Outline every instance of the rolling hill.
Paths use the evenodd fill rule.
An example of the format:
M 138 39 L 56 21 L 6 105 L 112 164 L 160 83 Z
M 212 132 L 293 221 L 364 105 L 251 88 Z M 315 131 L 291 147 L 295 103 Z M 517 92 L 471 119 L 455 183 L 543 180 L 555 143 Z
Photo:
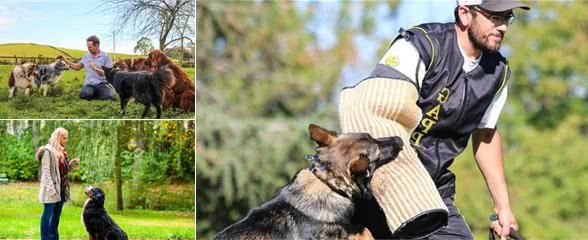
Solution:
M 80 59 L 88 50 L 82 50 L 72 49 L 57 47 L 46 45 L 41 45 L 33 43 L 8 43 L 6 44 L 0 44 L 0 56 L 7 56 L 30 57 L 48 57 L 52 58 L 61 55 L 73 59 Z M 134 58 L 145 57 L 141 55 L 120 54 L 116 54 L 108 53 L 113 59 L 130 58 Z

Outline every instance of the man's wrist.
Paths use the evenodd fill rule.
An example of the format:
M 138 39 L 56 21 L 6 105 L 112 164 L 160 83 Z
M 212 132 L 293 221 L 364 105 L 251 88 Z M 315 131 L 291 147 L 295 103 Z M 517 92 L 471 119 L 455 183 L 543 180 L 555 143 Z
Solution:
M 495 204 L 494 211 L 495 209 L 495 213 L 496 212 L 504 210 L 508 210 L 512 208 L 511 207 L 509 203 L 502 203 L 500 204 Z

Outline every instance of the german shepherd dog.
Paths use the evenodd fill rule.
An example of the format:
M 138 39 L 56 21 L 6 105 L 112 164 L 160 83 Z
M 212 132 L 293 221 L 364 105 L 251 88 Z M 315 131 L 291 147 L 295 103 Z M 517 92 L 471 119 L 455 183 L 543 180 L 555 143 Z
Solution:
M 147 114 L 151 105 L 155 106 L 157 113 L 157 118 L 161 118 L 162 105 L 165 98 L 165 94 L 175 84 L 175 78 L 173 73 L 167 66 L 163 66 L 153 73 L 145 71 L 141 72 L 126 72 L 116 68 L 109 68 L 105 66 L 101 66 L 105 73 L 106 80 L 113 85 L 117 93 L 119 94 L 121 103 L 121 114 L 124 115 L 125 113 L 126 106 L 131 97 L 134 97 L 137 102 L 142 103 L 145 107 L 141 117 L 144 118 Z
M 85 193 L 88 197 L 84 205 L 82 212 L 82 222 L 89 234 L 89 240 L 126 240 L 129 238 L 126 234 L 114 221 L 106 212 L 104 208 L 105 194 L 100 188 L 94 188 L 89 186 L 85 189 Z
M 371 196 L 367 184 L 373 172 L 380 166 L 395 159 L 403 146 L 402 138 L 396 137 L 374 139 L 367 133 L 351 133 L 338 135 L 334 132 L 312 124 L 309 127 L 310 138 L 318 144 L 317 154 L 306 158 L 311 161 L 311 166 L 298 172 L 290 183 L 280 189 L 274 198 L 251 211 L 245 218 L 216 234 L 215 239 L 345 239 L 354 238 L 364 230 L 361 226 L 352 226 L 351 221 L 354 211 L 354 201 Z M 363 237 L 371 238 L 371 234 L 363 232 Z

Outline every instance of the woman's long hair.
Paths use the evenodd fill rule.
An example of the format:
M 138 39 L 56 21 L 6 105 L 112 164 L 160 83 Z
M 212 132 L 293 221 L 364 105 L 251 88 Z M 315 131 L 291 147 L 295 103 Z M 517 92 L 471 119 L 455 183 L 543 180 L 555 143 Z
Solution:
M 61 145 L 60 140 L 63 136 L 67 135 L 68 133 L 67 129 L 60 127 L 56 129 L 55 129 L 48 141 L 48 145 L 49 145 L 55 150 L 54 153 L 58 160 L 63 160 L 64 156 L 65 146 Z

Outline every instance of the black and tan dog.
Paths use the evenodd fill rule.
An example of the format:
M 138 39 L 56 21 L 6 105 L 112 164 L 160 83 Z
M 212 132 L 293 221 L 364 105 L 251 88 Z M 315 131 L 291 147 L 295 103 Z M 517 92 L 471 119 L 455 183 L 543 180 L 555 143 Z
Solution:
M 403 146 L 402 140 L 398 137 L 375 139 L 366 133 L 354 133 L 337 135 L 336 133 L 311 124 L 309 128 L 310 138 L 318 143 L 317 154 L 310 157 L 311 166 L 298 172 L 289 184 L 281 188 L 273 199 L 254 209 L 245 218 L 216 234 L 215 239 L 347 239 L 357 236 L 364 228 L 350 224 L 354 209 L 354 201 L 361 198 L 370 196 L 367 186 L 368 179 L 375 169 L 397 157 Z M 364 237 L 372 237 L 369 233 Z
M 103 191 L 99 188 L 95 188 L 88 186 L 85 191 L 86 194 L 89 198 L 84 205 L 82 212 L 82 221 L 89 235 L 89 240 L 127 240 L 128 238 L 126 234 L 114 221 L 106 212 L 104 207 L 105 195 Z

